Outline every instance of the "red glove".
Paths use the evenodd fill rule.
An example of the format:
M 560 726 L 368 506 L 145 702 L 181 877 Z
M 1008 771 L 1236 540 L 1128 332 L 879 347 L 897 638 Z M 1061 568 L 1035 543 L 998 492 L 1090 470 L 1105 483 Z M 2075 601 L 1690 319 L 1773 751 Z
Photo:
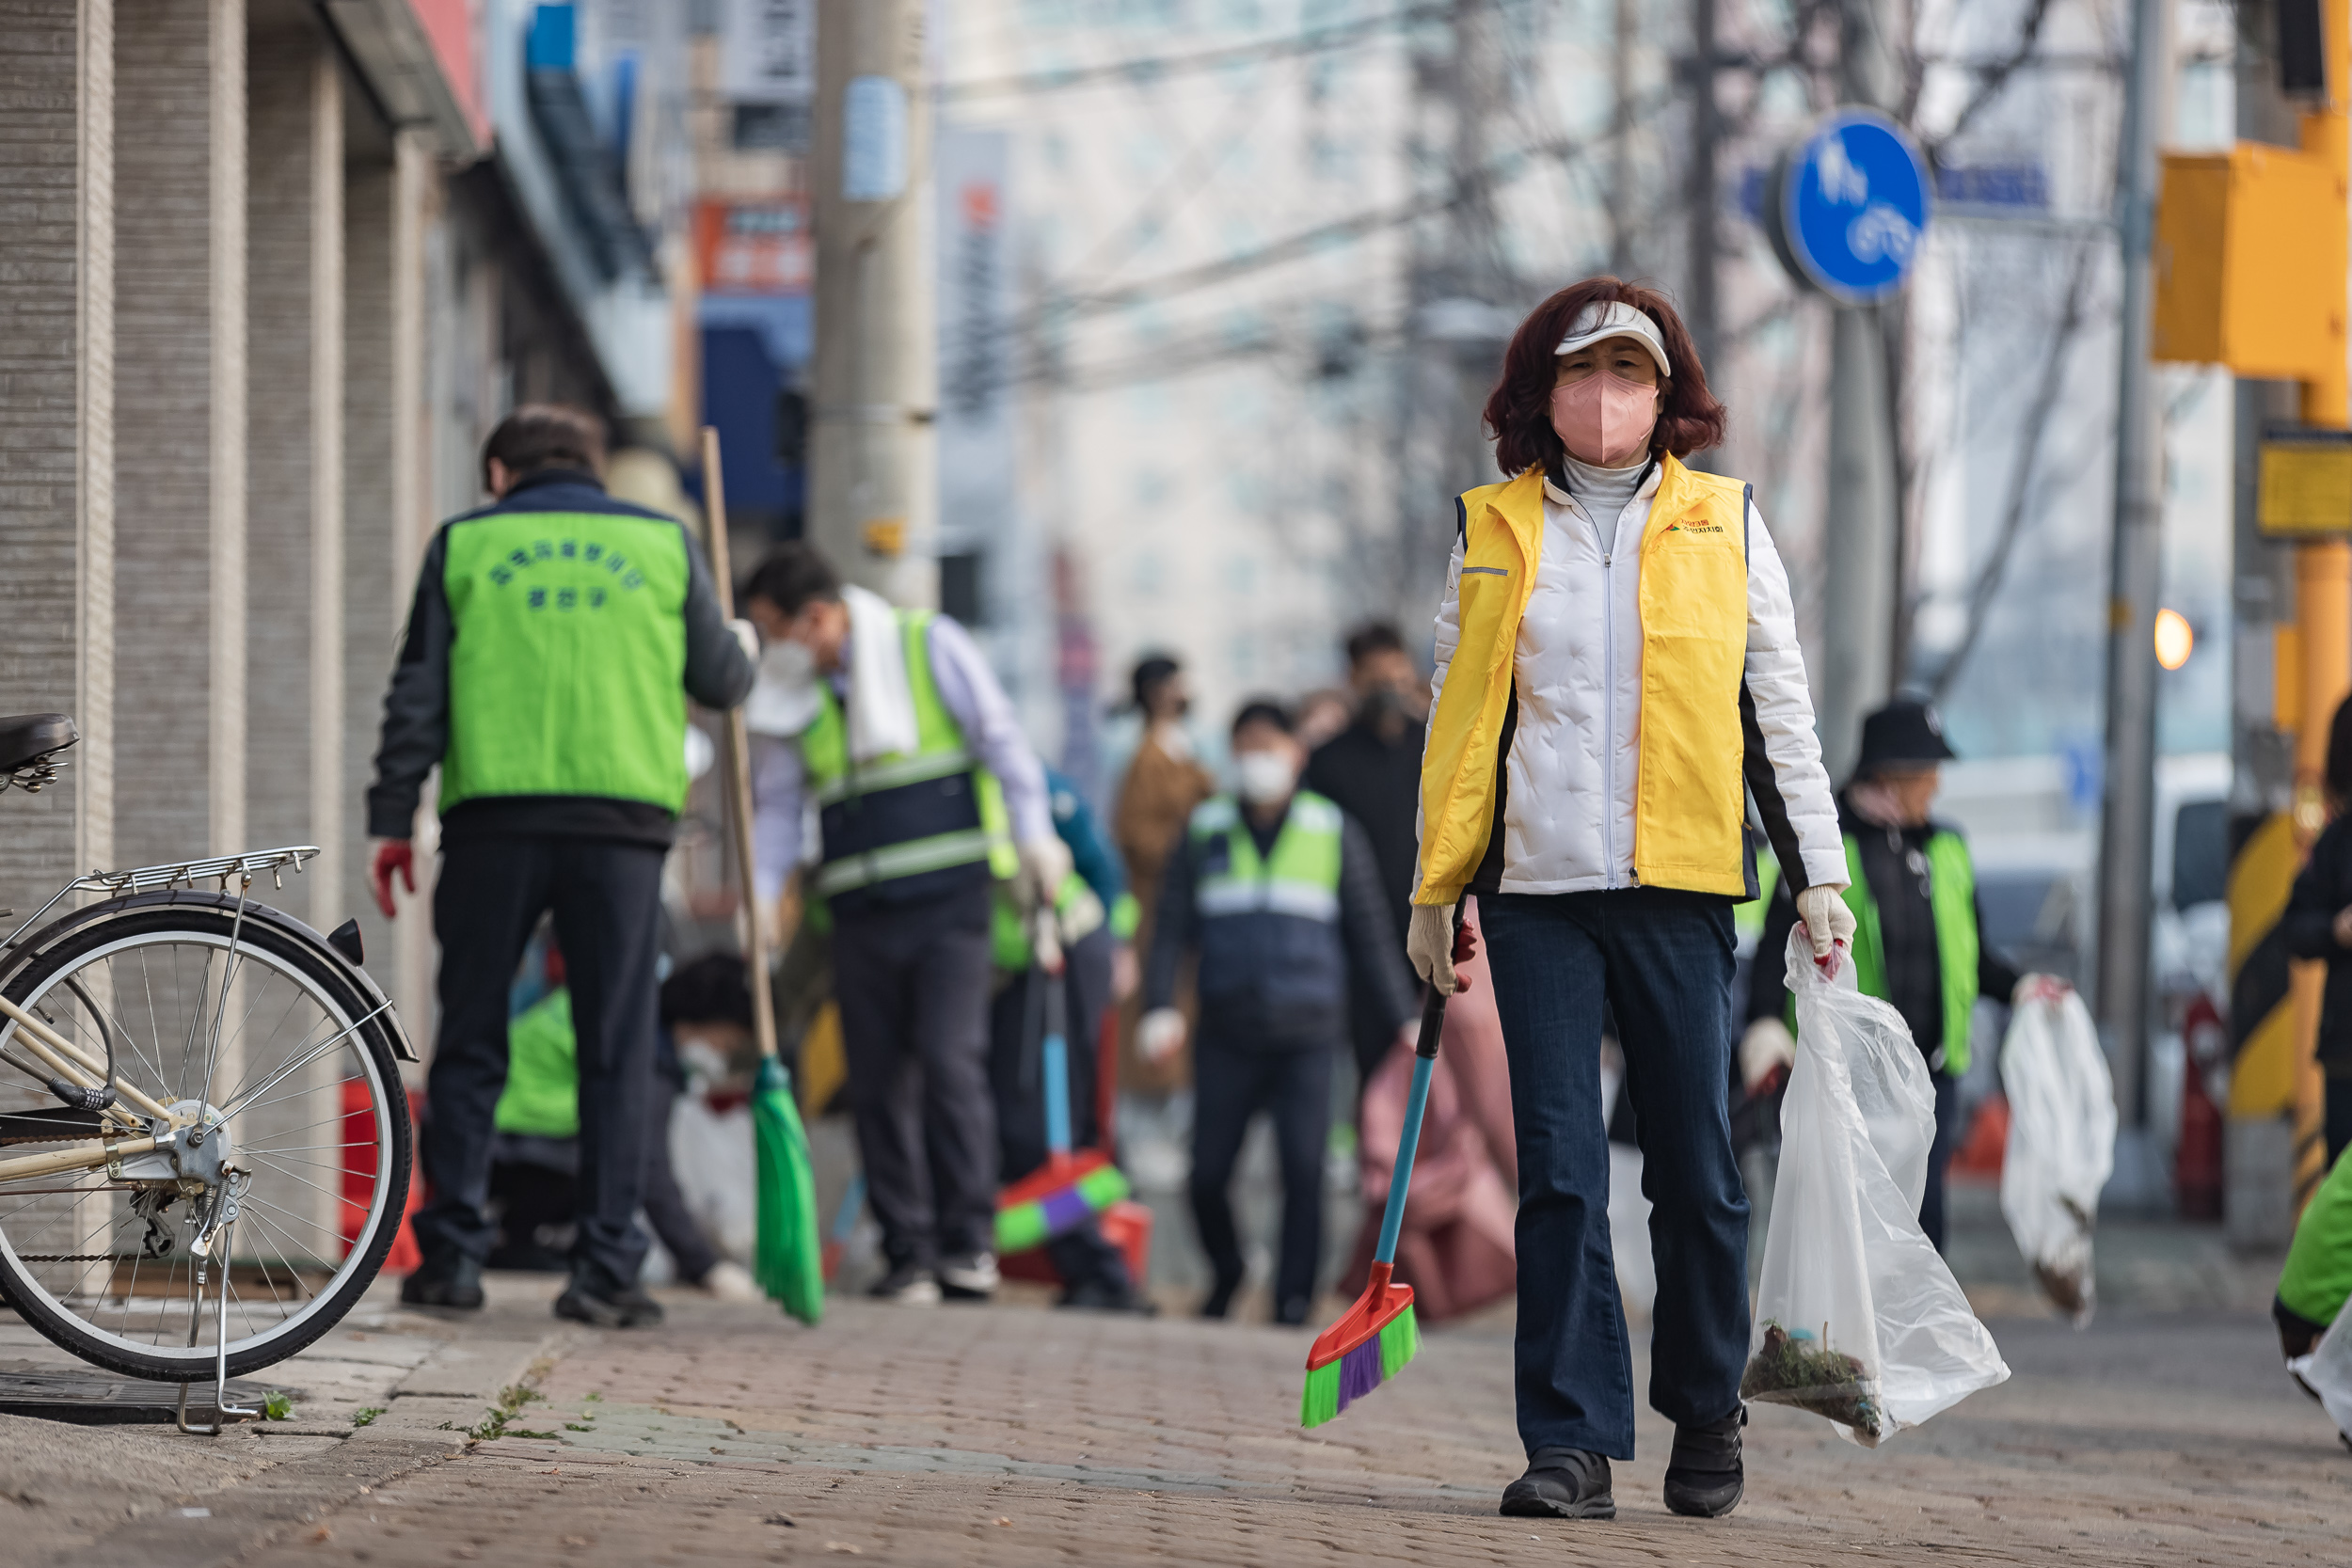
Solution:
M 392 889 L 393 874 L 397 872 L 407 893 L 413 895 L 417 890 L 414 873 L 414 854 L 411 840 L 401 839 L 379 841 L 373 860 L 371 877 L 373 895 L 381 912 L 389 919 L 397 917 Z
M 1451 959 L 1455 967 L 1457 994 L 1471 990 L 1471 980 L 1462 970 L 1477 953 L 1478 930 L 1466 920 L 1457 925 Z

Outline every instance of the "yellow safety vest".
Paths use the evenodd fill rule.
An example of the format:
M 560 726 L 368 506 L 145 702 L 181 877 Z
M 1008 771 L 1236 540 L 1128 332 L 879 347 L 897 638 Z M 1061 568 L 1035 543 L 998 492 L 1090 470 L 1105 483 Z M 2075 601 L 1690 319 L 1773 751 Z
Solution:
M 1634 870 L 1641 884 L 1741 897 L 1745 895 L 1743 735 L 1740 703 L 1747 641 L 1746 483 L 1692 470 L 1666 453 L 1641 546 L 1639 606 L 1644 629 Z M 1430 726 L 1422 771 L 1422 873 L 1416 904 L 1454 903 L 1473 875 L 1492 833 L 1498 749 L 1511 690 L 1517 635 L 1534 582 L 1544 531 L 1543 471 L 1533 466 L 1514 480 L 1471 489 L 1460 498 L 1464 562 L 1457 588 L 1459 638 Z

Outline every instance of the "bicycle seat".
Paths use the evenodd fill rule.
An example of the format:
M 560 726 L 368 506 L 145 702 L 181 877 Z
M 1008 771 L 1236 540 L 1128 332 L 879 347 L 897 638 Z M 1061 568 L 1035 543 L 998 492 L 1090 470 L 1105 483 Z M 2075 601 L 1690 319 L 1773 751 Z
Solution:
M 79 735 L 72 716 L 60 713 L 44 713 L 0 718 L 0 771 L 14 771 L 78 742 Z

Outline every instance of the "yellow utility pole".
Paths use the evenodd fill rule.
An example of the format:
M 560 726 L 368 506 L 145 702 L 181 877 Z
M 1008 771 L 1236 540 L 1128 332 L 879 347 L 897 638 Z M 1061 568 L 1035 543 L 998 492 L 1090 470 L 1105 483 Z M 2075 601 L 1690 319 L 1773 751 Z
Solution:
M 2240 848 L 2232 868 L 2230 962 L 2236 1009 L 2256 988 L 2236 983 L 2274 937 L 2291 880 L 2328 816 L 2323 777 L 2332 715 L 2352 690 L 2352 388 L 2347 385 L 2347 198 L 2352 190 L 2346 96 L 2352 93 L 2352 0 L 2323 0 L 2321 65 L 2326 90 L 2300 115 L 2298 149 L 2242 141 L 2225 154 L 2168 156 L 2156 220 L 2158 280 L 2153 358 L 2224 364 L 2241 378 L 2298 381 L 2302 430 L 2264 440 L 2259 505 L 2264 534 L 2295 541 L 2295 625 L 2277 628 L 2275 722 L 2296 736 L 2293 808 L 2264 822 Z M 2238 1044 L 2228 1111 L 2233 1125 L 2292 1117 L 2292 1213 L 2324 1175 L 2324 1084 L 2314 1059 L 2324 966 L 2295 963 L 2281 993 L 2274 984 L 2252 1006 L 2262 1016 L 2231 1020 Z

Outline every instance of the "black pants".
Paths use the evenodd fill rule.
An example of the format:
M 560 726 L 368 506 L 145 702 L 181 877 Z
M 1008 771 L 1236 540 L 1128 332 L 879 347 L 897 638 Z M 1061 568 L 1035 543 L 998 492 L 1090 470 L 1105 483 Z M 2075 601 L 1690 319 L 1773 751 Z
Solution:
M 991 1011 L 989 1075 L 995 1109 L 1002 1180 L 1009 1184 L 1043 1164 L 1048 1148 L 1038 1025 L 1031 1021 L 1031 988 L 1040 976 L 1032 970 L 1014 976 L 998 990 Z M 1099 929 L 1069 947 L 1064 974 L 1069 1087 L 1073 1148 L 1089 1148 L 1100 1141 L 1095 1099 L 1097 1050 L 1102 1021 L 1109 1003 L 1114 940 L 1107 929 Z M 1104 1238 L 1096 1222 L 1092 1220 L 1046 1243 L 1044 1250 L 1067 1287 L 1073 1290 L 1089 1281 L 1117 1295 L 1132 1287 L 1122 1254 Z
M 428 1270 L 448 1268 L 461 1256 L 487 1259 L 496 1231 L 485 1210 L 491 1163 L 494 1109 L 507 1077 L 508 991 L 525 944 L 542 913 L 549 911 L 565 964 L 576 1034 L 580 1127 L 574 1272 L 604 1294 L 634 1284 L 649 1243 L 635 1224 L 650 1139 L 657 1006 L 656 957 L 662 848 L 645 845 L 557 836 L 463 840 L 446 847 L 434 896 L 435 929 L 441 950 L 437 985 L 441 1020 L 428 1082 L 428 1113 L 421 1152 L 433 1200 L 416 1215 L 415 1229 Z
M 894 1267 L 993 1250 L 997 1154 L 993 1110 L 987 1076 L 989 994 L 993 974 L 986 883 L 942 897 L 901 905 L 876 905 L 838 918 L 832 942 L 835 994 L 839 1003 L 850 1094 L 871 1208 L 882 1228 L 884 1253 Z
M 1251 1049 L 1203 1032 L 1196 1047 L 1194 1129 L 1189 1199 L 1200 1240 L 1221 1289 L 1239 1281 L 1245 1269 L 1228 1192 L 1248 1123 L 1260 1109 L 1272 1113 L 1283 1191 L 1282 1217 L 1275 1297 L 1278 1322 L 1301 1323 L 1311 1307 L 1320 1259 L 1324 1156 L 1330 1128 L 1332 1049 Z
M 1958 1125 L 1957 1080 L 1945 1071 L 1933 1071 L 1935 1127 L 1929 1156 L 1926 1184 L 1919 1216 L 1923 1231 L 1941 1255 L 1945 1250 L 1947 1232 L 1947 1172 L 1961 1130 Z
M 2332 1168 L 2334 1162 L 2347 1145 L 2352 1143 L 2352 1070 L 2329 1068 L 2324 1079 L 2324 1132 L 2327 1166 Z

